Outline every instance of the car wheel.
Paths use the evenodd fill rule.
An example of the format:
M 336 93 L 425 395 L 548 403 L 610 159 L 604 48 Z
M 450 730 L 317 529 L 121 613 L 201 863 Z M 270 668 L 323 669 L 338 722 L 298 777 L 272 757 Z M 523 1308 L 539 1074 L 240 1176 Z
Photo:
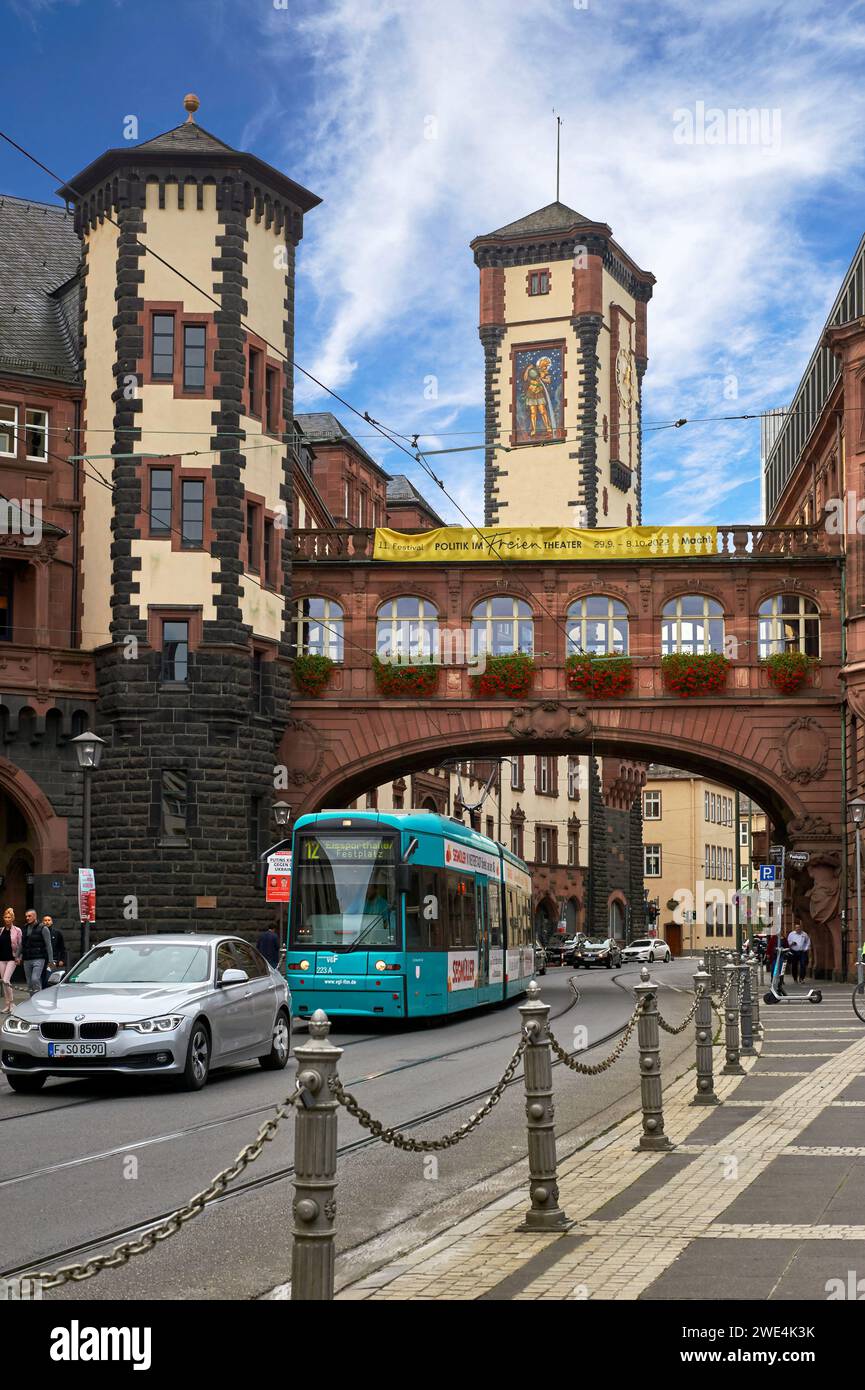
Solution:
M 6 1073 L 6 1079 L 13 1091 L 26 1094 L 39 1092 L 47 1079 L 45 1074 L 31 1075 L 17 1075 Z
M 211 1042 L 209 1033 L 203 1022 L 196 1022 L 193 1027 L 188 1048 L 186 1062 L 182 1078 L 183 1089 L 194 1091 L 202 1089 L 208 1080 L 210 1066 Z
M 653 964 L 655 959 L 654 954 L 650 953 L 647 958 L 648 964 Z
M 267 1054 L 259 1058 L 260 1066 L 266 1070 L 283 1070 L 287 1064 L 290 1052 L 290 1021 L 285 1010 L 281 1009 L 275 1021 L 272 1036 L 271 1050 Z
M 613 960 L 609 959 L 606 963 L 606 968 L 611 969 L 612 967 L 612 961 Z

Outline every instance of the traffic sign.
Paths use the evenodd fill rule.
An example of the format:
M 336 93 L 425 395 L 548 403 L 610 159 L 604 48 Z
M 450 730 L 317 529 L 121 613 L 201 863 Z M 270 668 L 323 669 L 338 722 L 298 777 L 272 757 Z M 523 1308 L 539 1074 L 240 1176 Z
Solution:
M 776 866 L 773 864 L 761 864 L 759 867 L 759 879 L 761 883 L 770 883 L 774 884 L 776 877 Z
M 292 852 L 281 852 L 270 855 L 267 862 L 266 901 L 277 903 L 288 903 L 290 898 L 292 863 Z
M 792 851 L 787 853 L 787 861 L 794 866 L 802 866 L 809 862 L 810 854 L 808 851 Z

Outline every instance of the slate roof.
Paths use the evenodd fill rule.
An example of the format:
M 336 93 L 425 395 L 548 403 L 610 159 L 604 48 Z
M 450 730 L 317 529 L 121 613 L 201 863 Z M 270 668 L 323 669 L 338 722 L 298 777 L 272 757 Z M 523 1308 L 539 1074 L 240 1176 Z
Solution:
M 311 441 L 324 443 L 331 442 L 344 442 L 350 444 L 361 456 L 387 479 L 391 476 L 382 467 L 363 447 L 331 412 L 312 412 L 310 413 L 296 413 L 294 418 L 303 432 Z
M 77 355 L 80 243 L 73 226 L 73 217 L 61 207 L 0 194 L 0 369 L 73 382 L 81 380 Z
M 591 220 L 561 202 L 555 202 L 485 235 L 494 236 L 517 236 L 568 230 L 576 224 L 589 224 Z
M 194 122 L 184 122 L 176 127 L 135 146 L 136 150 L 164 151 L 168 153 L 208 152 L 217 153 L 238 153 L 235 149 Z
M 442 526 L 446 524 L 424 497 L 414 486 L 406 475 L 402 474 L 392 475 L 387 485 L 387 508 L 404 505 L 421 506 L 437 524 Z

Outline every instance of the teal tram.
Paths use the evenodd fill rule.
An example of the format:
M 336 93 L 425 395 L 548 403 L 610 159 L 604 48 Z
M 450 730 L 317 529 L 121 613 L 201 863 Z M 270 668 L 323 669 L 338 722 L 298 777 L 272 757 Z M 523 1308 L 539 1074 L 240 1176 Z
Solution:
M 328 811 L 298 818 L 293 835 L 292 883 L 286 963 L 295 1016 L 309 1016 L 320 1007 L 330 1016 L 435 1017 L 493 1004 L 525 992 L 534 972 L 531 879 L 526 865 L 504 847 L 456 821 L 427 812 Z

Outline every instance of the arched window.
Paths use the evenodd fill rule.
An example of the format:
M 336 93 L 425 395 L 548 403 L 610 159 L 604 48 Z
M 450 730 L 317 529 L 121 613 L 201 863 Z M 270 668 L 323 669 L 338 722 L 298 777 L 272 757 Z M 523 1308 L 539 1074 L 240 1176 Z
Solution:
M 344 617 L 342 607 L 331 599 L 315 597 L 300 598 L 296 604 L 295 649 L 297 655 L 322 655 L 341 663 L 344 657 Z
M 724 646 L 724 624 L 723 609 L 718 602 L 704 595 L 690 594 L 679 597 L 665 604 L 662 614 L 662 655 L 669 655 L 677 652 L 688 654 L 722 653 Z
M 604 595 L 590 595 L 576 601 L 569 606 L 566 619 L 567 643 L 567 654 L 578 653 L 596 655 L 628 653 L 628 614 L 626 606 L 621 602 Z
M 815 601 L 802 595 L 784 594 L 774 596 L 761 604 L 758 611 L 759 658 L 765 659 L 774 654 L 797 650 L 811 657 L 820 658 L 820 624 L 819 609 Z
M 484 652 L 492 656 L 519 653 L 531 655 L 533 650 L 533 624 L 530 606 L 524 601 L 514 597 L 498 595 L 482 601 L 472 610 L 472 624 L 475 653 Z
M 376 649 L 379 660 L 392 660 L 399 657 L 408 661 L 429 661 L 437 651 L 438 609 L 428 600 L 412 596 L 401 596 L 388 601 L 379 609 L 377 617 Z

